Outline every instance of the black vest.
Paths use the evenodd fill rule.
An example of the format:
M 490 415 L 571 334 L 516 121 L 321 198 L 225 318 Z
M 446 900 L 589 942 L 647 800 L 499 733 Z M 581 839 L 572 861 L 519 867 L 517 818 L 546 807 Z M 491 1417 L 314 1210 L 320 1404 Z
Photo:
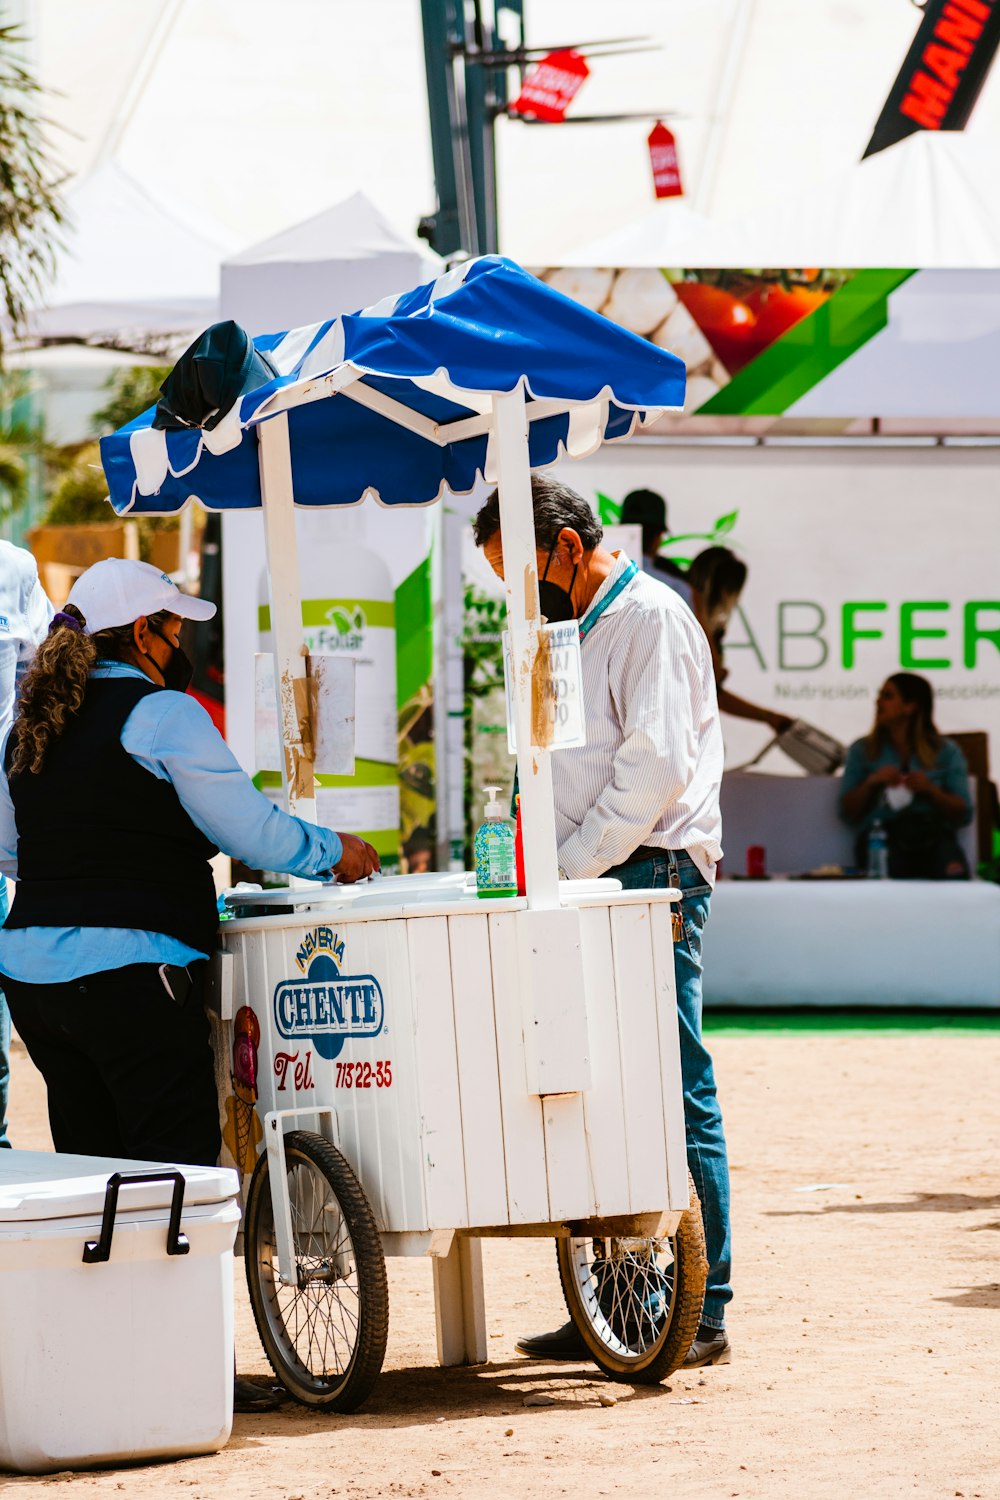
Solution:
M 218 919 L 213 875 L 207 861 L 218 851 L 187 815 L 172 784 L 143 769 L 121 745 L 121 731 L 134 706 L 148 694 L 160 691 L 152 682 L 129 678 L 90 679 L 82 706 L 60 737 L 50 743 L 40 773 L 23 772 L 8 779 L 18 834 L 18 877 L 7 927 L 99 927 L 131 929 L 169 935 L 209 955 L 215 950 Z M 5 754 L 8 773 L 13 749 L 12 734 Z

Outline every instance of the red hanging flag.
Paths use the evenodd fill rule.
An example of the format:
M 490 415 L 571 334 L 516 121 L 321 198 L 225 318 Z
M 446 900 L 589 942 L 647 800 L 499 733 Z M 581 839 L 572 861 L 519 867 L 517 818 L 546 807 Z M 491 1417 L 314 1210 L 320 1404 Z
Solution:
M 583 56 L 571 49 L 553 51 L 535 64 L 526 74 L 520 96 L 510 107 L 514 112 L 550 123 L 559 123 L 563 121 L 567 109 L 582 84 L 589 75 L 589 68 Z
M 662 122 L 658 120 L 648 137 L 648 141 L 656 199 L 684 195 L 680 176 L 675 137 Z

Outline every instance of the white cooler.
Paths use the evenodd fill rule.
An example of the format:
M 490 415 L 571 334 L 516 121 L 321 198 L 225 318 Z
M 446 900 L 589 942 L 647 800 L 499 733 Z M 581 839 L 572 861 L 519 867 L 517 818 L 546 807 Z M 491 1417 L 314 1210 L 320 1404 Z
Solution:
M 232 1249 L 239 1219 L 236 1173 L 229 1170 L 0 1149 L 0 1467 L 31 1473 L 143 1459 L 208 1453 L 223 1447 L 231 1431 L 234 1333 Z

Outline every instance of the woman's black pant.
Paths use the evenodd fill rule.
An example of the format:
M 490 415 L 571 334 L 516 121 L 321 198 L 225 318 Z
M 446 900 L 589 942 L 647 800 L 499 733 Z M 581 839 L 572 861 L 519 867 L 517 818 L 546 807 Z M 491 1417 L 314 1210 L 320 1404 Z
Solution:
M 208 1020 L 203 1009 L 205 963 L 192 966 L 194 983 L 184 1005 L 178 1005 L 166 992 L 156 964 L 135 964 L 56 984 L 32 984 L 6 977 L 2 979 L 14 1025 L 47 1086 L 51 1133 L 56 1152 L 214 1166 L 220 1151 L 220 1127 Z M 16 1099 L 11 1100 L 11 1115 L 16 1119 Z

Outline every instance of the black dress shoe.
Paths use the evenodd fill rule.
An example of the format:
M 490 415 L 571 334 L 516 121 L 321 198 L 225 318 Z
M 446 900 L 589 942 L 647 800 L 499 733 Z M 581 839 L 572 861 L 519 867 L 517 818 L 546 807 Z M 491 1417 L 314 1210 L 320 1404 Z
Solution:
M 700 1325 L 696 1338 L 683 1362 L 682 1368 L 689 1369 L 718 1364 L 727 1364 L 731 1362 L 731 1346 L 726 1332 L 706 1325 Z
M 574 1323 L 570 1320 L 556 1330 L 541 1335 L 523 1338 L 516 1342 L 515 1348 L 518 1353 L 529 1358 L 552 1361 L 588 1359 L 592 1358 Z
M 273 1411 L 283 1403 L 287 1396 L 283 1387 L 259 1385 L 249 1379 L 236 1376 L 234 1383 L 234 1412 L 242 1414 L 258 1414 Z

